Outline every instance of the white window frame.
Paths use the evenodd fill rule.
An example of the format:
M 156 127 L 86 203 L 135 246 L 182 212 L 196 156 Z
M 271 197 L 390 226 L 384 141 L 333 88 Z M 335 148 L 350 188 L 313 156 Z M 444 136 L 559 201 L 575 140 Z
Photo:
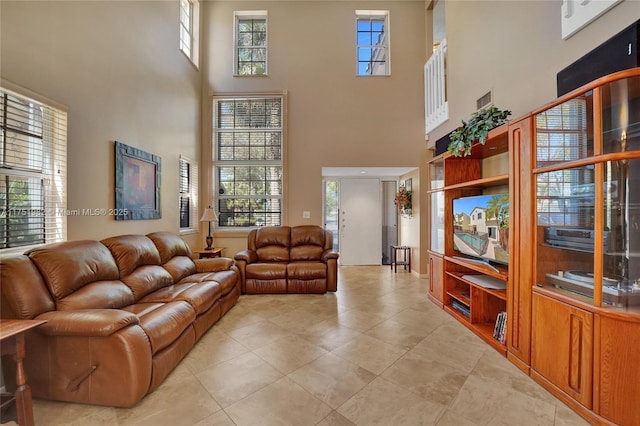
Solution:
M 0 176 L 2 191 L 6 189 L 6 182 L 15 182 L 24 179 L 40 182 L 38 195 L 29 199 L 29 205 L 0 205 L 0 255 L 21 253 L 44 244 L 67 240 L 67 215 L 80 215 L 80 211 L 69 211 L 66 206 L 67 184 L 67 112 L 65 107 L 6 81 L 2 81 L 0 88 L 0 102 L 4 103 L 0 109 L 2 133 L 0 137 Z M 5 232 L 12 217 L 18 220 L 27 219 L 19 224 L 27 224 L 27 231 L 38 230 L 40 236 L 24 243 L 14 240 L 12 244 Z M 5 94 L 13 98 L 15 106 L 7 108 L 5 102 Z M 16 114 L 17 101 L 23 105 L 22 113 Z M 7 198 L 3 192 L 0 199 L 5 203 Z M 11 138 L 9 144 L 5 138 Z
M 239 77 L 255 77 L 268 76 L 268 18 L 266 10 L 256 10 L 254 11 L 234 11 L 233 20 L 234 18 L 234 34 L 233 38 L 234 48 L 233 75 Z M 264 46 L 240 46 L 239 43 L 240 21 L 254 19 L 260 20 L 264 19 L 266 29 Z M 264 48 L 265 52 L 264 61 L 264 73 L 261 74 L 252 72 L 248 74 L 240 74 L 239 63 L 240 49 L 244 49 L 246 48 L 253 49 Z
M 213 196 L 214 200 L 214 208 L 218 213 L 218 221 L 215 225 L 215 229 L 226 230 L 238 230 L 252 228 L 256 226 L 271 225 L 280 225 L 284 223 L 284 198 L 286 175 L 284 165 L 286 153 L 286 140 L 287 98 L 286 93 L 256 94 L 246 94 L 218 96 L 213 96 L 212 101 L 213 114 L 212 137 L 213 167 L 212 171 L 214 190 Z M 221 129 L 218 125 L 218 103 L 226 101 L 260 100 L 279 99 L 281 104 L 280 127 L 238 127 Z M 280 158 L 272 160 L 256 159 L 225 160 L 220 158 L 220 151 L 218 142 L 221 138 L 221 134 L 238 132 L 249 133 L 253 131 L 259 133 L 263 132 L 272 133 L 280 133 Z M 243 194 L 239 196 L 225 195 L 219 177 L 221 168 L 228 167 L 247 167 L 245 166 L 268 167 L 280 168 L 280 180 L 276 183 L 280 188 L 280 194 L 267 195 L 263 194 Z M 257 200 L 268 199 L 279 205 L 277 220 L 265 220 L 265 223 L 250 223 L 246 226 L 224 224 L 226 209 L 222 207 L 221 200 L 239 198 L 245 200 Z M 255 211 L 249 210 L 251 216 Z M 275 212 L 270 209 L 270 213 Z
M 199 24 L 200 6 L 198 0 L 179 0 L 179 48 L 197 68 L 199 65 Z
M 178 187 L 179 193 L 179 216 L 180 234 L 196 233 L 199 229 L 198 223 L 198 164 L 187 157 L 180 155 L 179 160 L 179 171 L 178 169 L 179 183 Z M 185 227 L 181 226 L 182 198 L 186 198 L 189 204 L 189 208 L 188 225 Z M 188 167 L 189 173 L 187 177 L 187 187 L 183 189 L 182 178 L 182 165 L 184 164 Z
M 356 75 L 366 77 L 387 76 L 391 76 L 390 33 L 390 15 L 388 10 L 355 10 L 356 54 Z M 382 39 L 376 41 L 372 40 L 370 44 L 364 43 L 360 45 L 359 31 L 359 21 L 366 19 L 373 19 L 380 20 L 380 17 L 384 19 L 382 35 Z M 361 49 L 372 49 L 373 53 L 369 58 L 369 64 L 367 67 L 368 72 L 361 72 L 360 65 L 365 61 L 360 57 Z M 382 72 L 374 72 L 373 64 L 381 62 L 375 60 L 375 57 L 384 57 L 384 66 Z

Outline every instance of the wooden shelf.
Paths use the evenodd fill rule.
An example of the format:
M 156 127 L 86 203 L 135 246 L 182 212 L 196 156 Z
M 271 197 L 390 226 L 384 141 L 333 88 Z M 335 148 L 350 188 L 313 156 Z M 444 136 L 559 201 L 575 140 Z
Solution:
M 461 257 L 446 256 L 445 259 L 447 261 L 464 267 L 471 270 L 487 275 L 506 281 L 508 280 L 508 269 L 506 266 L 498 265 L 494 265 L 499 271 L 498 273 L 490 267 L 481 264 L 476 262 L 468 261 Z M 462 275 L 466 274 L 466 270 L 465 273 L 460 274 Z
M 470 296 L 466 296 L 463 291 L 449 290 L 451 291 L 447 291 L 447 295 L 451 297 L 468 306 L 469 308 L 470 304 Z
M 482 189 L 493 186 L 508 185 L 508 181 L 509 177 L 508 174 L 502 174 L 494 176 L 478 179 L 461 183 L 450 185 L 444 188 L 446 190 L 475 188 Z
M 495 297 L 505 301 L 507 301 L 506 290 L 495 289 L 484 287 L 472 281 L 466 279 L 462 276 L 470 274 L 459 272 L 447 272 L 447 275 L 453 276 L 455 278 L 470 285 L 483 291 Z
M 506 346 L 501 343 L 493 337 L 493 333 L 495 324 L 491 323 L 477 323 L 472 325 L 474 330 L 478 336 L 499 352 L 504 356 L 506 356 Z
M 469 158 L 482 159 L 508 152 L 508 122 L 489 131 L 484 145 L 477 142 L 472 146 L 472 153 L 468 156 Z

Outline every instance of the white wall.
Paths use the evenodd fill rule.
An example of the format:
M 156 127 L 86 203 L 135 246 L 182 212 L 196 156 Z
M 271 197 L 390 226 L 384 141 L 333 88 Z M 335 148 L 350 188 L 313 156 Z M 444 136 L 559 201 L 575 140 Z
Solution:
M 203 38 L 208 60 L 203 65 L 206 81 L 205 93 L 256 92 L 287 90 L 289 102 L 287 139 L 285 225 L 322 224 L 322 167 L 377 166 L 418 167 L 422 165 L 421 157 L 425 151 L 422 76 L 422 68 L 424 61 L 425 6 L 423 1 L 329 1 L 222 1 L 206 2 L 203 6 L 203 20 L 208 26 Z M 391 50 L 391 77 L 357 77 L 355 59 L 355 9 L 390 10 Z M 269 77 L 233 77 L 233 10 L 268 10 Z M 246 237 L 219 232 L 214 236 L 224 247 L 241 247 L 246 244 Z M 302 211 L 311 211 L 311 219 L 302 219 Z
M 161 220 L 115 221 L 113 217 L 68 217 L 68 239 L 97 239 L 127 233 L 145 233 L 161 230 L 179 231 L 177 186 L 178 155 L 183 154 L 197 161 L 200 157 L 200 106 L 201 84 L 200 73 L 178 49 L 179 1 L 0 1 L 0 77 L 68 106 L 68 209 L 114 208 L 114 139 L 162 157 Z
M 467 120 L 476 107 L 476 99 L 493 88 L 495 106 L 513 111 L 511 119 L 515 119 L 556 99 L 556 76 L 558 72 L 640 18 L 640 3 L 636 0 L 625 0 L 567 40 L 562 40 L 561 29 L 560 1 L 539 1 L 535 0 L 497 1 L 474 0 L 470 1 L 446 1 L 446 31 L 448 43 L 447 74 L 447 84 L 450 119 L 429 135 L 429 143 L 432 147 L 436 140 L 458 127 L 462 119 Z

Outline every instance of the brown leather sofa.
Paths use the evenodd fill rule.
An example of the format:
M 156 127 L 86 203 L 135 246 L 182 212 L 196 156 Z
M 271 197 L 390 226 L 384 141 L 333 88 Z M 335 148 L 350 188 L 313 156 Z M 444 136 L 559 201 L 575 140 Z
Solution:
M 25 366 L 29 384 L 35 397 L 57 400 L 125 407 L 131 406 L 158 387 L 208 329 L 235 304 L 240 295 L 239 274 L 231 259 L 221 258 L 191 260 L 191 250 L 178 235 L 163 232 L 146 235 L 123 235 L 99 241 L 74 241 L 52 244 L 0 261 L 1 318 L 48 320 L 44 324 L 33 330 L 27 338 Z M 15 375 L 12 362 L 2 361 L 8 386 Z
M 319 226 L 306 225 L 291 227 L 287 226 L 265 227 L 251 230 L 248 236 L 248 248 L 234 255 L 240 274 L 242 293 L 251 294 L 276 293 L 316 293 L 335 292 L 337 288 L 337 265 L 338 253 L 333 251 L 333 234 Z

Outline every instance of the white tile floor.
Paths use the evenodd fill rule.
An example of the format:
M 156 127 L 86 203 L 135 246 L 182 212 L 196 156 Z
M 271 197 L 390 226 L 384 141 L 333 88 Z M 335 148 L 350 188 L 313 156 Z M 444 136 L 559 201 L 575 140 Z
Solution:
M 588 424 L 455 320 L 426 298 L 428 281 L 405 271 L 392 273 L 387 266 L 375 267 L 340 267 L 338 292 L 321 295 L 276 295 L 242 296 L 238 304 L 205 335 L 160 387 L 134 407 L 126 409 L 34 400 L 36 425 L 186 425 L 323 425 L 427 425 L 450 426 L 483 425 L 548 425 L 563 426 Z

